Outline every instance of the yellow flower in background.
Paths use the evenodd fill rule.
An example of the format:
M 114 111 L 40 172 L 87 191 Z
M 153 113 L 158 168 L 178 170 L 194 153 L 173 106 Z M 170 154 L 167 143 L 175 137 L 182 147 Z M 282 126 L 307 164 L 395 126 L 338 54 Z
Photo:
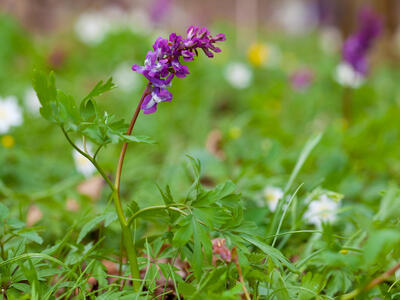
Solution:
M 233 127 L 229 130 L 229 134 L 230 138 L 234 139 L 238 139 L 242 134 L 242 132 L 241 128 L 237 127 Z
M 249 47 L 248 54 L 248 58 L 251 64 L 255 66 L 261 66 L 266 64 L 269 54 L 269 50 L 267 45 L 262 43 L 254 43 Z
M 13 137 L 9 135 L 6 135 L 1 137 L 1 142 L 2 146 L 6 148 L 10 148 L 14 146 L 15 142 L 15 141 Z

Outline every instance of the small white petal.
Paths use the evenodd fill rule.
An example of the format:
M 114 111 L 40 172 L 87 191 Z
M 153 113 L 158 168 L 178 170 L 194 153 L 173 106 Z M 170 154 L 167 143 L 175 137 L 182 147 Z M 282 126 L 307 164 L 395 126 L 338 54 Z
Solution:
M 283 196 L 283 192 L 281 188 L 270 186 L 268 186 L 264 189 L 263 194 L 265 199 L 270 210 L 270 211 L 274 212 L 275 211 L 279 201 L 281 200 Z
M 21 125 L 23 122 L 23 118 L 22 111 L 17 102 L 17 98 L 13 96 L 11 96 L 4 98 L 0 98 L 0 134 L 7 133 L 11 127 Z
M 86 177 L 90 177 L 96 170 L 96 169 L 90 161 L 85 157 L 77 151 L 74 148 L 73 152 L 73 156 L 76 168 L 80 173 Z M 88 152 L 92 155 L 91 152 L 91 144 L 87 143 L 86 144 L 86 148 Z M 78 147 L 84 151 L 82 143 L 76 143 Z
M 94 45 L 98 44 L 103 41 L 105 37 L 110 29 L 110 25 L 106 17 L 100 13 L 92 12 L 88 12 L 80 15 L 80 16 L 75 25 L 75 31 L 80 40 L 85 43 L 90 45 Z
M 251 70 L 246 64 L 242 63 L 230 63 L 227 67 L 225 73 L 225 77 L 228 82 L 234 87 L 238 89 L 243 89 L 249 87 L 251 83 L 253 74 Z
M 312 201 L 309 205 L 307 210 L 304 216 L 308 223 L 313 224 L 318 227 L 320 227 L 323 222 L 333 223 L 336 219 L 336 213 L 339 208 L 340 204 L 336 201 L 328 197 L 327 195 L 323 194 L 316 200 Z
M 342 62 L 337 66 L 335 76 L 336 81 L 340 84 L 344 86 L 355 88 L 357 88 L 361 86 L 364 82 L 364 76 L 354 70 L 352 66 L 346 63 Z
M 24 103 L 28 111 L 32 113 L 33 114 L 38 114 L 40 110 L 41 105 L 36 93 L 34 89 L 32 88 L 30 88 L 26 90 L 24 99 Z

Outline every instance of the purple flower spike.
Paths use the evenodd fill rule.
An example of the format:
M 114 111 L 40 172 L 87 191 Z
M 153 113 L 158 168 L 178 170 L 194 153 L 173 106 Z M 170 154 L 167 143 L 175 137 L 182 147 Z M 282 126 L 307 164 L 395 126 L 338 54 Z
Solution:
M 172 80 L 175 76 L 179 78 L 184 78 L 189 74 L 189 70 L 187 66 L 181 64 L 180 58 L 182 57 L 184 61 L 189 61 L 194 60 L 194 56 L 198 56 L 198 49 L 201 49 L 209 57 L 213 57 L 215 52 L 216 54 L 222 51 L 214 45 L 217 42 L 226 41 L 225 34 L 219 34 L 213 37 L 207 28 L 200 28 L 196 26 L 190 26 L 187 31 L 186 39 L 175 33 L 171 33 L 168 40 L 160 37 L 156 40 L 153 46 L 153 51 L 148 52 L 143 66 L 133 65 L 132 70 L 145 76 L 149 81 L 151 85 L 151 93 L 145 97 L 141 106 L 145 114 L 149 114 L 154 113 L 157 109 L 157 104 L 166 101 L 171 101 L 172 95 L 166 88 L 170 86 Z
M 371 10 L 365 7 L 361 12 L 359 17 L 360 23 L 360 27 L 358 31 L 347 39 L 343 47 L 343 58 L 345 62 L 352 66 L 355 72 L 363 76 L 367 74 L 368 69 L 367 58 L 367 51 L 371 48 L 373 43 L 379 35 L 382 29 L 382 23 L 380 18 Z

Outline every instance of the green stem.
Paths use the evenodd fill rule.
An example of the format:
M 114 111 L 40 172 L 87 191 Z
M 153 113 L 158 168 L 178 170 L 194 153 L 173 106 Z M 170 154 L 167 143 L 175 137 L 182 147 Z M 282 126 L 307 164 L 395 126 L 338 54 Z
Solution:
M 85 152 L 80 149 L 71 139 L 65 129 L 61 125 L 61 128 L 66 138 L 73 148 L 90 161 L 96 168 L 113 191 L 113 195 L 114 203 L 120 224 L 122 232 L 124 244 L 125 249 L 126 249 L 131 271 L 132 276 L 133 280 L 133 286 L 135 291 L 138 292 L 140 289 L 140 276 L 137 261 L 136 252 L 134 244 L 132 237 L 132 233 L 128 225 L 128 223 L 125 217 L 117 188 L 117 186 L 112 183 L 103 170 L 91 156 Z
M 133 287 L 136 293 L 140 291 L 140 275 L 138 266 L 135 245 L 132 236 L 132 232 L 125 217 L 120 199 L 118 192 L 114 189 L 114 203 L 117 214 L 120 224 L 122 232 L 122 238 L 125 250 L 126 250 L 130 267 L 132 277 L 133 281 Z
M 66 131 L 62 125 L 61 128 L 67 140 L 76 151 L 77 151 L 91 162 L 95 167 L 107 183 L 110 187 L 113 191 L 114 190 L 114 186 L 113 184 L 105 173 L 104 171 L 92 157 L 87 153 L 83 151 L 78 147 L 76 145 L 71 139 Z
M 358 295 L 358 293 L 359 295 L 361 291 L 358 289 L 356 289 L 351 292 L 342 296 L 340 299 L 343 300 L 348 300 L 352 299 Z
M 95 152 L 93 156 L 93 160 L 96 161 L 97 156 L 101 149 L 102 149 L 103 145 L 100 145 Z
M 1 254 L 0 254 L 3 261 L 4 261 L 6 260 L 4 248 L 4 245 L 0 240 L 0 244 Z
M 130 227 L 130 224 L 127 220 L 124 214 L 120 197 L 120 186 L 122 169 L 128 143 L 123 144 L 117 167 L 115 182 L 114 184 L 112 183 L 103 170 L 98 164 L 95 159 L 100 149 L 100 146 L 97 150 L 93 158 L 87 152 L 83 151 L 71 140 L 63 126 L 60 126 L 66 138 L 73 148 L 90 161 L 96 168 L 113 191 L 113 200 L 120 224 L 122 232 L 122 238 L 125 250 L 126 250 L 128 258 L 135 292 L 139 292 L 141 290 L 140 281 L 140 277 L 135 246 Z M 148 83 L 138 104 L 129 126 L 127 133 L 127 136 L 131 134 L 139 114 L 144 99 L 150 92 L 151 84 Z
M 129 227 L 130 226 L 125 225 L 121 226 L 123 235 L 123 240 L 125 248 L 127 252 L 128 259 L 129 261 L 132 278 L 132 282 L 135 293 L 140 291 L 140 278 L 139 267 L 138 267 L 136 251 L 134 242 L 132 237 L 132 233 Z
M 113 198 L 115 207 L 120 224 L 122 232 L 122 238 L 125 250 L 126 250 L 130 267 L 133 283 L 133 287 L 136 293 L 140 291 L 140 275 L 138 266 L 135 245 L 132 236 L 132 232 L 129 226 L 126 218 L 124 214 L 120 198 L 118 192 L 114 188 Z

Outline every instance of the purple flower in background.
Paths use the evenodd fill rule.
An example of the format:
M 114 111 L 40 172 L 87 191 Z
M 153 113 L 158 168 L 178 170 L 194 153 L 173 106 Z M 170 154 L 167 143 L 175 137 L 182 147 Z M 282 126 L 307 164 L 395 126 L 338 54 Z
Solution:
M 367 74 L 368 69 L 366 56 L 369 49 L 371 48 L 374 41 L 379 35 L 381 31 L 382 27 L 381 19 L 371 10 L 365 7 L 361 12 L 359 18 L 361 24 L 359 30 L 354 34 L 348 38 L 344 44 L 343 49 L 343 60 L 353 68 L 355 72 L 363 76 Z
M 151 5 L 149 9 L 149 15 L 152 22 L 156 23 L 160 23 L 166 16 L 170 12 L 173 0 L 154 0 Z
M 294 90 L 299 91 L 303 91 L 307 89 L 310 85 L 314 79 L 314 73 L 311 69 L 305 68 L 300 68 L 302 69 L 295 70 L 290 76 L 290 80 L 291 86 Z
M 141 74 L 149 80 L 151 93 L 145 97 L 141 107 L 146 115 L 156 112 L 158 102 L 171 101 L 172 95 L 166 88 L 170 86 L 172 80 L 175 76 L 179 78 L 184 78 L 189 74 L 189 70 L 187 66 L 181 64 L 180 58 L 182 57 L 184 61 L 189 61 L 194 60 L 194 56 L 198 56 L 198 50 L 200 49 L 209 57 L 213 57 L 215 52 L 216 54 L 222 51 L 214 45 L 216 42 L 225 41 L 225 34 L 219 34 L 213 37 L 210 33 L 207 28 L 200 28 L 196 26 L 191 26 L 187 31 L 186 39 L 175 33 L 171 33 L 168 40 L 160 37 L 156 40 L 153 46 L 153 51 L 148 52 L 143 66 L 133 65 L 132 70 Z

